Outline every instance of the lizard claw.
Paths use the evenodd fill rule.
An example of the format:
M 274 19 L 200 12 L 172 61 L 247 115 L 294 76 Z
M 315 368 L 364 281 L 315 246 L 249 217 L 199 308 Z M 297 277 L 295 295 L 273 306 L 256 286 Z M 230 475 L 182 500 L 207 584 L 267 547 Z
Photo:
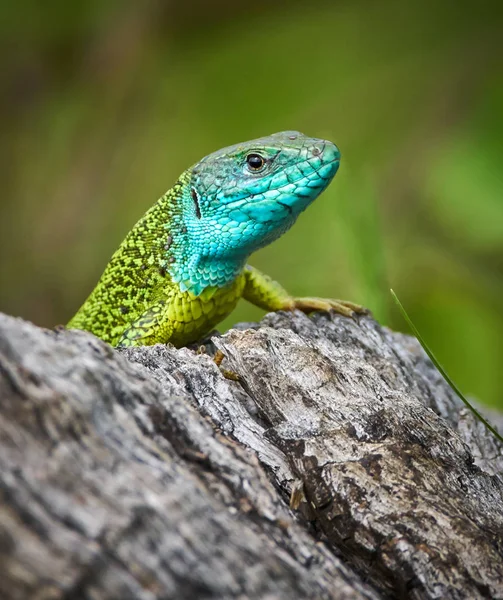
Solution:
M 224 353 L 220 350 L 216 350 L 215 354 L 213 358 L 214 362 L 219 369 L 223 376 L 228 380 L 240 382 L 241 380 L 240 376 L 236 373 L 224 368 L 220 365 L 225 357 Z
M 326 311 L 330 311 L 331 310 L 339 314 L 356 320 L 357 315 L 369 315 L 370 311 L 364 307 L 350 301 L 326 299 L 311 297 L 307 297 L 305 298 L 298 298 L 294 299 L 294 307 L 306 313 L 309 313 L 317 310 Z

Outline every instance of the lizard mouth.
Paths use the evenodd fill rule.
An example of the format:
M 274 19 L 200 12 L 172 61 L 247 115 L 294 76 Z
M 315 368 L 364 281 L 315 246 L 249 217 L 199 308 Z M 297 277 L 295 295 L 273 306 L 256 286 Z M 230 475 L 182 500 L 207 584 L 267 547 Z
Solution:
M 263 222 L 266 220 L 271 223 L 282 219 L 286 215 L 294 218 L 322 193 L 329 184 L 338 170 L 340 162 L 340 155 L 336 147 L 328 141 L 323 148 L 318 148 L 313 157 L 304 157 L 286 171 L 281 178 L 272 177 L 268 184 L 261 186 L 256 186 L 254 190 L 227 204 L 231 218 L 235 216 L 239 220 L 239 214 L 245 214 L 250 218 Z M 334 149 L 327 147 L 328 143 Z M 312 161 L 316 161 L 314 167 Z
M 286 209 L 291 214 L 289 215 L 293 215 L 293 210 L 289 205 L 282 202 L 278 200 L 277 199 L 277 203 Z

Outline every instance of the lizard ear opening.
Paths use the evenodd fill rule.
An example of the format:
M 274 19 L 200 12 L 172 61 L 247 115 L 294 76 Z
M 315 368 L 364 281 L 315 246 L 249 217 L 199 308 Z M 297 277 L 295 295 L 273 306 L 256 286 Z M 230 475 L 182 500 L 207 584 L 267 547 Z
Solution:
M 194 203 L 196 216 L 199 219 L 201 219 L 201 212 L 199 202 L 199 198 L 197 192 L 195 188 L 191 188 L 191 195 Z

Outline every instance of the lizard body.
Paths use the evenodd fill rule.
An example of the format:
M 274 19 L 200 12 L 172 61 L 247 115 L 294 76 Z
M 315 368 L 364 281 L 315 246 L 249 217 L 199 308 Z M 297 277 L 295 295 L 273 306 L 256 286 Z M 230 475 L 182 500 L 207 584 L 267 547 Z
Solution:
M 209 155 L 183 173 L 178 180 L 136 224 L 112 257 L 97 285 L 67 327 L 87 330 L 115 346 L 147 345 L 170 342 L 179 347 L 197 340 L 230 314 L 241 297 L 266 310 L 299 309 L 306 311 L 331 308 L 348 316 L 363 310 L 359 306 L 346 302 L 313 298 L 294 299 L 279 284 L 245 263 L 252 252 L 276 239 L 292 226 L 298 216 L 328 185 L 339 167 L 340 152 L 332 142 L 307 137 L 297 132 L 284 132 L 226 148 Z

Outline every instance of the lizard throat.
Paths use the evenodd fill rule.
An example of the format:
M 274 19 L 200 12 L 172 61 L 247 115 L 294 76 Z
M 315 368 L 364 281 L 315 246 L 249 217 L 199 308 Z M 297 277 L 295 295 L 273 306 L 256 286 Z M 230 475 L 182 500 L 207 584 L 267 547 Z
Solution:
M 178 263 L 173 263 L 169 269 L 172 280 L 179 284 L 181 292 L 190 291 L 193 295 L 198 296 L 208 287 L 216 287 L 221 288 L 231 284 L 242 271 L 245 265 L 246 259 L 217 259 L 213 257 L 196 256 L 187 261 Z

